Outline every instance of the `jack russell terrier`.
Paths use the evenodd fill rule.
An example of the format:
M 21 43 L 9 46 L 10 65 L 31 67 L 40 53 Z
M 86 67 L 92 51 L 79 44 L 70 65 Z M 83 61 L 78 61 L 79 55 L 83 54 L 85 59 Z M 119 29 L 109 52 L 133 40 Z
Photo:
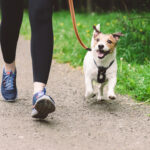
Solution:
M 98 89 L 98 93 L 97 100 L 102 100 L 103 98 L 103 91 L 104 87 L 108 82 L 108 90 L 107 95 L 108 99 L 116 99 L 116 96 L 114 90 L 117 80 L 117 69 L 116 50 L 116 46 L 118 41 L 123 34 L 121 33 L 108 34 L 104 34 L 101 32 L 100 31 L 100 24 L 97 24 L 99 25 L 93 27 L 94 29 L 93 35 L 91 43 L 91 51 L 87 52 L 87 53 L 84 59 L 84 64 L 83 69 L 84 67 L 85 83 L 86 90 L 85 93 L 85 97 L 86 99 L 94 97 L 95 95 L 93 88 L 93 81 L 95 81 L 98 83 L 99 83 Z

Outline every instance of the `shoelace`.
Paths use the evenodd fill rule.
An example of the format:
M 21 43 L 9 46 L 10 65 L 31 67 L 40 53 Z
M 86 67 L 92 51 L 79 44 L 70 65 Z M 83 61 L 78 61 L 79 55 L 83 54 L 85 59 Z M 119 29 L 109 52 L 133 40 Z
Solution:
M 5 74 L 4 77 L 4 82 L 3 80 L 4 86 L 7 90 L 13 90 L 15 86 L 15 75 L 11 73 L 9 75 Z

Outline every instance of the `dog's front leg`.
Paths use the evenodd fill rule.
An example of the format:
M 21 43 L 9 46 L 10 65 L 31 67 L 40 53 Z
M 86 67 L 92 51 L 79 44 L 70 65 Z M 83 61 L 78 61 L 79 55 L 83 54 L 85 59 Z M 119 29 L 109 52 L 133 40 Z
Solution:
M 103 99 L 103 91 L 105 84 L 100 84 L 98 87 L 98 93 L 97 100 L 100 101 Z
M 86 99 L 93 98 L 91 97 L 95 96 L 93 88 L 93 84 L 91 79 L 89 77 L 85 77 L 85 84 L 86 88 L 85 97 Z
M 108 80 L 108 95 L 107 95 L 109 99 L 113 99 L 111 100 L 116 99 L 116 96 L 114 91 L 117 80 L 116 77 L 114 77 L 109 79 Z

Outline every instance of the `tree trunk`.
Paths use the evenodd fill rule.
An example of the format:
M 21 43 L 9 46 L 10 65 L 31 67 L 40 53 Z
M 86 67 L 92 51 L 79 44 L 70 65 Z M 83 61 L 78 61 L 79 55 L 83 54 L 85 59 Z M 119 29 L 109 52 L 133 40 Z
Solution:
M 92 0 L 87 0 L 87 12 L 92 12 Z
M 123 5 L 126 12 L 128 12 L 128 8 L 126 2 L 123 0 L 121 1 Z M 131 4 L 131 3 L 130 2 L 130 4 Z

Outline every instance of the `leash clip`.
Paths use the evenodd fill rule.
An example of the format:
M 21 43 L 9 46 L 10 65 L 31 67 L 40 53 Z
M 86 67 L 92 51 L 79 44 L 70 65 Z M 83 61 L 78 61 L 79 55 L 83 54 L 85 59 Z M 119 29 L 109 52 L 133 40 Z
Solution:
M 87 51 L 92 51 L 92 49 L 90 48 L 86 48 Z

